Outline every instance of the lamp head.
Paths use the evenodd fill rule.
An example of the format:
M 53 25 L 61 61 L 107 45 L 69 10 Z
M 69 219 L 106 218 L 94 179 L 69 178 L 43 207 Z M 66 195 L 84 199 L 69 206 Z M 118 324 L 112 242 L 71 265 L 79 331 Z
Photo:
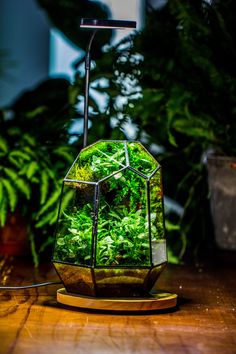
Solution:
M 81 21 L 80 26 L 81 28 L 96 29 L 135 29 L 136 27 L 136 21 L 120 20 L 110 20 L 98 19 L 94 19 L 82 18 Z

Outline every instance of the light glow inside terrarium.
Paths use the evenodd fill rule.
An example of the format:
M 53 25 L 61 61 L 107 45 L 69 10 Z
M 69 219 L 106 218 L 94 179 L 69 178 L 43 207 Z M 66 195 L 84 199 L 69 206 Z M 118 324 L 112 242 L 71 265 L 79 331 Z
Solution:
M 144 296 L 149 294 L 166 263 L 166 246 L 163 219 L 163 198 L 161 178 L 161 168 L 159 164 L 139 142 L 117 141 L 100 141 L 83 149 L 78 156 L 64 179 L 58 219 L 53 257 L 53 263 L 68 292 L 94 296 Z

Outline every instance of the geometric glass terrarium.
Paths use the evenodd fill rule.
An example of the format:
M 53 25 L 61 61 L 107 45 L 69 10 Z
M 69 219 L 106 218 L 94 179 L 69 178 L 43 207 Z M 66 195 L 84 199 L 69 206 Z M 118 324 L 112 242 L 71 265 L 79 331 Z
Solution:
M 163 216 L 163 197 L 160 165 L 148 151 L 139 142 L 121 141 L 99 141 L 94 144 L 82 149 L 63 181 L 63 185 L 56 231 L 56 236 L 53 254 L 53 264 L 68 293 L 73 293 L 95 297 L 143 297 L 148 296 L 156 281 L 166 264 L 167 260 Z

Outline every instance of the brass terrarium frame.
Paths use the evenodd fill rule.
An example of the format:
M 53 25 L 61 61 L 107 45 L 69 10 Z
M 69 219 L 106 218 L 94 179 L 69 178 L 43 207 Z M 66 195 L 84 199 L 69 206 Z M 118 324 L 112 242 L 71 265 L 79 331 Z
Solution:
M 153 294 L 152 290 L 167 262 L 163 215 L 163 197 L 160 165 L 139 142 L 123 141 L 99 141 L 87 147 L 88 121 L 89 74 L 90 68 L 90 50 L 92 42 L 98 28 L 135 28 L 135 22 L 131 21 L 93 20 L 83 19 L 80 26 L 94 29 L 87 48 L 85 63 L 86 78 L 84 114 L 84 147 L 69 170 L 63 182 L 53 255 L 53 264 L 65 287 L 57 292 L 57 300 L 64 304 L 80 307 L 99 309 L 122 310 L 147 310 L 174 307 L 176 303 L 177 295 L 160 292 Z

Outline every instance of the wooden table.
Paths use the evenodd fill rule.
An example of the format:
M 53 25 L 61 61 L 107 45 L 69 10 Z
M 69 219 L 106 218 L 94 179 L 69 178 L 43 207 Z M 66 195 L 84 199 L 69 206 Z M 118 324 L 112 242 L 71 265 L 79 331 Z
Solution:
M 170 354 L 174 353 L 209 354 L 231 354 L 236 353 L 236 271 L 235 264 L 218 263 L 203 266 L 199 265 L 194 267 L 169 265 L 162 275 L 158 283 L 158 287 L 179 294 L 178 307 L 172 311 L 144 313 L 140 314 L 130 313 L 107 313 L 92 311 L 81 311 L 59 305 L 56 301 L 56 290 L 62 286 L 56 285 L 35 289 L 15 291 L 0 291 L 0 354 L 13 354 L 66 354 L 70 353 L 89 354 L 122 354 L 131 353 L 144 354 L 153 353 Z M 49 265 L 44 265 L 37 271 L 25 261 L 6 258 L 1 260 L 0 269 L 0 283 L 11 285 L 58 280 L 53 268 Z

